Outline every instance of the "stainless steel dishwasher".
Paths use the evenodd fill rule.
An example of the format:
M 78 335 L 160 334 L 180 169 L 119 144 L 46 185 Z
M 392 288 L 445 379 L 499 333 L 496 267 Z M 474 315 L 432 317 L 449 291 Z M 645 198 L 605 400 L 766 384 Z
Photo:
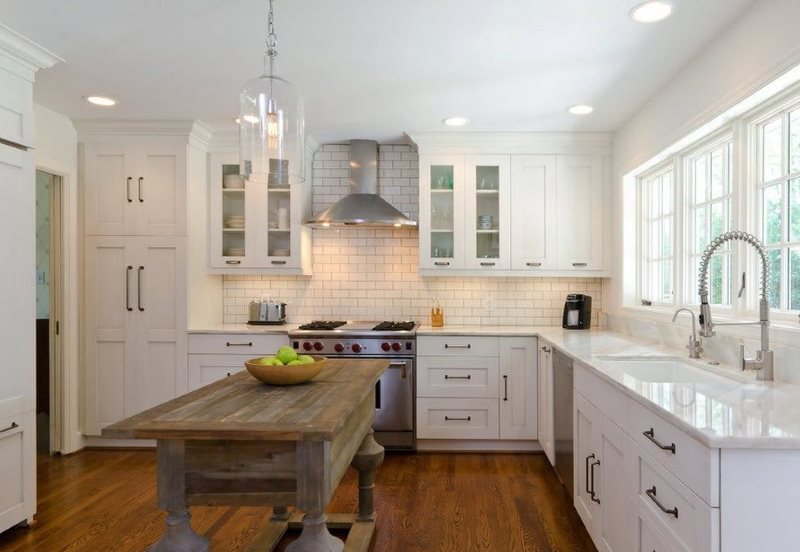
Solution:
M 573 472 L 573 360 L 555 348 L 553 354 L 554 416 L 554 429 L 555 469 L 559 478 L 571 497 L 574 497 Z

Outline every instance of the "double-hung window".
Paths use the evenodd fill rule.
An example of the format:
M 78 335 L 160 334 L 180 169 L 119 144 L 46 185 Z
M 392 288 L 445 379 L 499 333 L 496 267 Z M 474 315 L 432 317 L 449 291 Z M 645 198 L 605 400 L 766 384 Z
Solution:
M 640 288 L 639 293 L 641 300 L 656 304 L 666 304 L 670 305 L 674 303 L 674 272 L 675 268 L 674 251 L 675 236 L 674 173 L 673 166 L 669 165 L 639 178 L 640 236 L 641 259 L 639 284 Z
M 758 221 L 760 237 L 766 246 L 771 265 L 771 271 L 768 283 L 768 295 L 770 306 L 782 310 L 800 310 L 800 105 L 796 104 L 771 116 L 757 125 L 756 180 L 758 200 Z
M 685 187 L 687 216 L 687 267 L 689 271 L 684 303 L 698 304 L 698 277 L 700 262 L 705 249 L 714 237 L 732 229 L 733 201 L 732 184 L 733 162 L 732 158 L 733 148 L 732 137 L 729 136 L 689 154 L 684 161 Z M 730 306 L 732 297 L 732 248 L 729 241 L 719 249 L 711 259 L 708 270 L 709 300 L 712 304 Z

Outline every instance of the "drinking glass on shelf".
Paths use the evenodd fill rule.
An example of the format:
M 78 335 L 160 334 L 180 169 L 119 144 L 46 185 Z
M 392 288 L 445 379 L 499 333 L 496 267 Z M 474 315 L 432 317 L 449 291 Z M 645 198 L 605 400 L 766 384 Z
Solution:
M 435 246 L 432 250 L 432 257 L 436 258 L 440 257 L 440 249 L 436 247 Z

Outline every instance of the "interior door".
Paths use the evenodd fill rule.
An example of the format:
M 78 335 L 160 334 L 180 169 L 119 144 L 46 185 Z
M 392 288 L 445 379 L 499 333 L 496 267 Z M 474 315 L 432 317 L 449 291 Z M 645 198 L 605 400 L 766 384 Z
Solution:
M 501 357 L 500 362 L 500 439 L 536 439 L 538 430 L 537 371 L 536 340 L 529 338 L 500 338 Z
M 128 373 L 126 391 L 128 405 L 126 415 L 132 415 L 171 399 L 187 391 L 188 381 L 186 350 L 186 291 L 184 286 L 186 265 L 185 238 L 150 237 L 138 239 L 137 255 L 132 282 L 135 292 L 134 305 L 138 328 L 136 334 L 139 356 L 138 365 Z
M 87 235 L 132 235 L 137 233 L 137 213 L 139 209 L 137 198 L 137 151 L 130 146 L 123 144 L 96 144 L 90 143 L 84 145 L 84 203 L 85 231 Z

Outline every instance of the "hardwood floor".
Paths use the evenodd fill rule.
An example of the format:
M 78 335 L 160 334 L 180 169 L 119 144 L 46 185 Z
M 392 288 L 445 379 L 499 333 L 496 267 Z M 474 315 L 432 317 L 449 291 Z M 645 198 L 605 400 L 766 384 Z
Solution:
M 493 551 L 500 552 L 535 551 L 591 551 L 596 550 L 543 454 L 388 454 L 377 475 L 375 495 L 378 523 L 373 548 L 376 552 L 446 551 L 451 552 Z M 40 457 L 38 469 L 38 514 L 31 528 L 13 528 L 0 535 L 0 551 L 141 552 L 161 535 L 165 515 L 155 507 L 155 453 L 150 451 L 120 451 L 92 450 L 68 457 Z M 194 530 L 211 539 L 213 552 L 241 552 L 270 512 L 269 508 L 195 507 L 191 509 Z M 357 474 L 350 469 L 336 492 L 329 509 L 338 512 L 357 512 Z M 284 538 L 279 549 L 283 551 L 292 538 Z

